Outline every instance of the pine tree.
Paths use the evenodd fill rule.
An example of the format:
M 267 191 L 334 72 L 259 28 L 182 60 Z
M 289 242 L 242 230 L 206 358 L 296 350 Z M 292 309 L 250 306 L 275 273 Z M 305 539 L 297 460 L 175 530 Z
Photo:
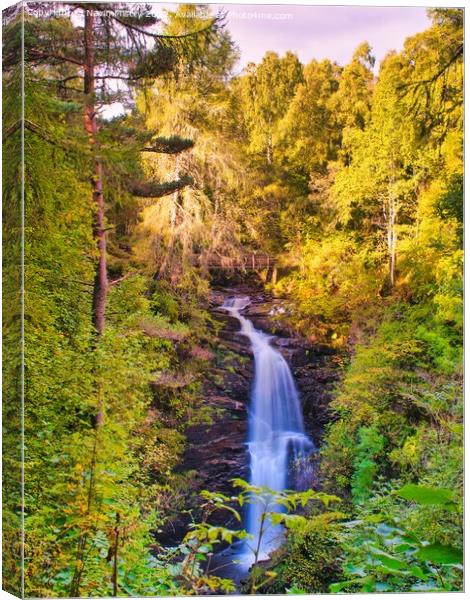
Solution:
M 80 81 L 83 85 L 79 100 L 83 107 L 84 126 L 94 164 L 91 182 L 95 207 L 94 236 L 98 250 L 98 261 L 95 277 L 93 300 L 93 323 L 99 338 L 104 332 L 107 295 L 109 286 L 107 264 L 105 203 L 103 181 L 103 162 L 98 141 L 100 125 L 98 111 L 100 107 L 126 95 L 128 87 L 174 71 L 182 62 L 194 63 L 202 60 L 205 47 L 210 44 L 220 25 L 220 18 L 212 19 L 197 31 L 175 35 L 156 33 L 151 29 L 159 22 L 152 14 L 150 6 L 140 5 L 89 3 L 91 4 L 69 3 L 68 7 L 75 20 L 81 19 L 80 26 L 74 25 L 70 19 L 55 16 L 56 5 L 50 4 L 50 17 L 38 19 L 25 14 L 25 60 L 34 71 L 44 77 L 42 72 L 44 65 L 46 83 L 56 85 L 59 93 L 76 95 L 81 88 L 71 87 L 71 82 Z M 159 197 L 185 187 L 191 180 L 185 176 L 167 183 L 135 182 L 131 190 L 136 196 Z M 146 151 L 175 152 L 177 140 L 165 140 L 160 138 L 154 146 L 147 146 Z M 5 68 L 12 68 L 17 60 L 20 41 L 15 37 L 16 44 L 6 48 Z M 120 81 L 126 84 L 126 90 L 114 91 L 111 83 Z M 180 141 L 179 149 L 187 148 L 189 143 Z M 34 11 L 35 5 L 30 3 L 30 9 Z

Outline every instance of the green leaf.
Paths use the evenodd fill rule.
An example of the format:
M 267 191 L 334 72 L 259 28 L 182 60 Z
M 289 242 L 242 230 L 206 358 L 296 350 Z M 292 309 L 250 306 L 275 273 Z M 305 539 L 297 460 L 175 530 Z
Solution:
M 308 522 L 306 518 L 301 515 L 285 515 L 284 522 L 286 527 L 295 531 L 300 531 L 305 528 Z
M 374 515 L 369 515 L 364 519 L 366 522 L 375 524 L 376 523 L 382 523 L 383 519 L 384 521 L 385 516 L 381 514 L 372 514 Z
M 348 581 L 344 581 L 335 583 L 329 585 L 329 592 L 332 593 L 338 593 L 345 589 L 354 584 L 357 580 L 346 580 Z
M 414 565 L 409 568 L 411 574 L 412 574 L 416 577 L 424 581 L 428 579 L 429 578 L 429 574 L 425 574 L 421 568 L 416 565 Z
M 409 569 L 407 563 L 375 547 L 371 547 L 370 551 L 378 561 L 387 567 L 391 569 L 400 571 Z
M 376 566 L 376 568 L 377 572 L 396 576 L 401 577 L 403 577 L 409 575 L 409 571 L 404 569 L 395 569 L 387 566 L 383 564 Z
M 285 515 L 281 513 L 276 513 L 272 512 L 269 517 L 272 525 L 278 525 L 282 523 L 285 519 Z
M 223 530 L 223 528 L 221 532 L 222 538 L 223 540 L 229 542 L 227 543 L 232 543 L 233 539 L 233 533 L 229 530 Z
M 416 502 L 422 505 L 446 505 L 454 502 L 455 496 L 454 491 L 444 488 L 438 488 L 426 486 L 421 486 L 413 484 L 408 484 L 395 492 L 395 494 L 404 499 Z
M 462 550 L 451 546 L 442 545 L 438 543 L 434 543 L 424 547 L 419 550 L 416 556 L 422 560 L 429 561 L 435 564 L 450 565 L 459 565 L 463 563 L 463 554 Z
M 329 593 L 336 593 L 340 592 L 344 589 L 356 584 L 366 584 L 371 582 L 372 580 L 370 576 L 366 576 L 368 577 L 363 577 L 330 584 L 329 589 Z
M 394 551 L 397 553 L 409 553 L 416 550 L 417 549 L 416 545 L 412 545 L 405 543 L 401 543 L 394 547 Z
M 304 595 L 308 593 L 305 590 L 301 589 L 294 585 L 290 588 L 287 588 L 286 591 L 287 594 L 297 594 Z

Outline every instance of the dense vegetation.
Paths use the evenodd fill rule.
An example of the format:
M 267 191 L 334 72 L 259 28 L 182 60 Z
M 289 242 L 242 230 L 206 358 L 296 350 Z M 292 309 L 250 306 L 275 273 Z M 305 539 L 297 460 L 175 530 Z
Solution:
M 153 534 L 176 512 L 181 511 L 192 474 L 175 470 L 185 446 L 185 429 L 192 423 L 211 420 L 201 393 L 201 372 L 209 370 L 214 340 L 207 305 L 211 256 L 235 258 L 248 250 L 277 256 L 279 277 L 265 284 L 289 303 L 289 323 L 312 341 L 331 344 L 344 356 L 344 370 L 331 407 L 331 418 L 321 451 L 321 494 L 283 499 L 290 508 L 307 503 L 302 516 L 283 515 L 289 534 L 265 575 L 255 568 L 250 591 L 276 592 L 458 590 L 462 587 L 462 446 L 463 10 L 432 9 L 432 27 L 406 40 L 403 51 L 389 53 L 375 76 L 373 50 L 364 42 L 344 67 L 328 60 L 302 65 L 293 52 L 281 57 L 271 51 L 237 77 L 230 76 L 238 51 L 222 21 L 202 5 L 180 6 L 157 35 L 150 33 L 156 19 L 141 5 L 125 17 L 105 6 L 71 4 L 72 16 L 10 13 L 4 40 L 4 314 L 6 362 L 4 419 L 8 424 L 4 446 L 5 587 L 14 593 L 21 591 L 21 520 L 24 501 L 24 584 L 26 596 L 173 595 L 231 591 L 231 583 L 205 572 L 204 559 L 220 539 L 231 541 L 244 533 L 209 526 L 211 510 L 222 510 L 227 499 L 206 495 L 201 516 L 179 548 L 159 548 Z M 25 33 L 24 201 L 26 290 L 24 296 L 25 372 L 24 499 L 21 495 L 21 449 L 18 445 L 21 319 L 18 266 L 21 261 L 21 65 L 18 61 L 23 17 Z M 131 108 L 125 115 L 108 120 L 98 117 L 99 108 L 119 99 Z

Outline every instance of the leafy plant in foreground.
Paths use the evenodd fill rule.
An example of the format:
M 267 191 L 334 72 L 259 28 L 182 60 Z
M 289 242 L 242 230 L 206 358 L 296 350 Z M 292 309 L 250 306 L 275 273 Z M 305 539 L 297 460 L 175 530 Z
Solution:
M 232 499 L 220 493 L 215 493 L 204 490 L 201 494 L 205 501 L 201 507 L 203 512 L 202 519 L 199 523 L 193 523 L 181 544 L 170 552 L 168 559 L 172 558 L 171 553 L 176 557 L 183 555 L 183 560 L 169 567 L 171 574 L 181 582 L 184 591 L 191 594 L 212 593 L 219 591 L 227 593 L 234 592 L 236 588 L 232 580 L 215 576 L 210 573 L 210 560 L 216 546 L 224 542 L 231 544 L 236 540 L 243 540 L 249 536 L 244 529 L 236 531 L 224 527 L 211 525 L 209 520 L 213 512 L 223 510 L 230 511 L 240 523 L 242 517 L 229 503 Z
M 233 479 L 233 485 L 243 489 L 235 498 L 241 506 L 250 503 L 260 505 L 259 528 L 254 537 L 254 545 L 247 544 L 254 558 L 249 577 L 249 588 L 250 594 L 255 594 L 275 577 L 278 573 L 260 568 L 260 553 L 263 541 L 268 531 L 277 526 L 283 525 L 290 530 L 301 532 L 308 526 L 308 521 L 304 516 L 293 513 L 300 508 L 305 508 L 311 501 L 318 501 L 327 507 L 331 502 L 340 501 L 336 496 L 326 494 L 322 492 L 317 492 L 311 489 L 297 492 L 290 490 L 276 491 L 264 486 L 254 486 L 241 479 Z
M 330 592 L 337 593 L 344 591 L 357 592 L 418 591 L 455 591 L 461 589 L 461 575 L 463 568 L 463 556 L 462 549 L 436 542 L 430 543 L 405 525 L 404 519 L 380 513 L 365 513 L 364 517 L 344 524 L 345 530 L 342 537 L 342 545 L 347 558 L 342 567 L 347 579 L 330 585 Z M 455 495 L 451 490 L 408 484 L 392 494 L 423 506 L 442 506 L 451 511 L 456 510 Z

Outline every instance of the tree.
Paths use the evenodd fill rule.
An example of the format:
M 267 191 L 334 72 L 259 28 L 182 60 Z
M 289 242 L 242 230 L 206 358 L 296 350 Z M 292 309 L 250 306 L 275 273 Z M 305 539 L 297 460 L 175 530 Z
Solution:
M 246 68 L 246 72 L 237 83 L 242 101 L 242 107 L 249 134 L 249 143 L 248 152 L 253 153 L 263 153 L 268 165 L 272 165 L 274 158 L 274 147 L 278 124 L 286 112 L 298 86 L 303 80 L 302 66 L 295 54 L 288 51 L 284 57 L 280 57 L 274 52 L 267 52 L 259 66 L 251 63 Z
M 282 140 L 282 146 L 290 166 L 308 175 L 312 172 L 325 173 L 327 162 L 335 159 L 340 140 L 340 129 L 332 102 L 335 93 L 338 89 L 340 71 L 339 66 L 327 60 L 319 62 L 314 60 L 307 65 L 304 70 L 304 81 L 297 87 L 296 92 L 280 125 L 280 136 Z
M 337 175 L 333 190 L 338 202 L 340 217 L 344 224 L 362 231 L 363 235 L 370 237 L 378 236 L 378 244 L 385 243 L 388 260 L 389 281 L 391 286 L 395 285 L 396 257 L 399 221 L 405 222 L 412 217 L 415 206 L 416 197 L 414 193 L 419 170 L 416 160 L 418 148 L 414 128 L 396 91 L 396 82 L 400 76 L 401 58 L 392 55 L 387 58 L 382 65 L 377 85 L 374 94 L 370 123 L 366 129 L 353 131 L 348 139 L 349 150 L 352 156 L 351 164 L 343 168 Z
M 93 231 L 98 251 L 93 298 L 93 322 L 98 338 L 104 333 L 106 304 L 109 285 L 107 267 L 105 203 L 103 185 L 103 160 L 98 141 L 99 122 L 98 109 L 104 105 L 123 96 L 124 91 L 114 92 L 109 82 L 122 81 L 129 85 L 171 72 L 184 60 L 189 62 L 200 60 L 204 44 L 208 44 L 220 24 L 217 18 L 211 20 L 198 31 L 176 35 L 155 33 L 151 28 L 159 21 L 151 14 L 151 6 L 118 4 L 111 5 L 96 3 L 85 5 L 71 2 L 68 7 L 78 25 L 74 25 L 70 19 L 54 16 L 54 5 L 50 5 L 51 14 L 47 19 L 41 20 L 26 16 L 25 23 L 26 46 L 25 57 L 28 64 L 38 72 L 43 65 L 47 65 L 45 77 L 50 83 L 56 83 L 61 91 L 77 93 L 78 89 L 71 89 L 69 82 L 76 80 L 83 81 L 83 90 L 79 101 L 83 103 L 84 126 L 94 164 L 91 182 L 96 211 Z M 132 191 L 138 195 L 159 196 L 187 185 L 188 179 L 182 178 L 169 185 L 161 187 L 150 185 L 135 185 Z M 6 55 L 5 64 L 7 68 L 14 64 L 14 51 L 19 48 L 9 47 Z M 54 73 L 60 73 L 60 79 L 49 79 L 51 68 Z
M 353 55 L 351 62 L 342 69 L 339 81 L 338 91 L 335 98 L 336 102 L 336 108 L 340 114 L 339 119 L 343 129 L 355 127 L 355 128 L 364 129 L 368 121 L 370 114 L 373 81 L 374 77 L 372 69 L 375 63 L 375 59 L 372 54 L 372 49 L 368 43 L 364 42 L 357 47 Z
M 173 134 L 194 140 L 194 148 L 184 154 L 144 156 L 145 170 L 159 178 L 166 172 L 176 173 L 181 170 L 191 175 L 192 184 L 169 195 L 157 205 L 152 204 L 143 206 L 142 219 L 137 230 L 134 248 L 142 264 L 157 264 L 158 277 L 167 279 L 175 286 L 179 285 L 186 273 L 186 285 L 190 285 L 188 274 L 196 270 L 205 277 L 205 264 L 213 255 L 234 256 L 239 252 L 237 208 L 232 196 L 241 190 L 239 153 L 230 135 L 231 118 L 227 80 L 237 57 L 237 50 L 227 32 L 221 31 L 215 36 L 211 48 L 206 51 L 204 63 L 189 69 L 183 66 L 176 79 L 157 80 L 153 86 L 138 98 L 138 107 L 149 131 L 158 130 L 167 135 Z M 190 30 L 212 18 L 207 6 L 181 5 L 176 12 L 169 12 L 166 32 L 177 33 L 182 30 Z
M 461 87 L 463 60 L 463 9 L 428 9 L 428 13 L 434 25 L 429 29 L 406 40 L 404 52 L 408 59 L 408 78 L 398 83 L 398 88 L 410 106 L 410 110 L 420 123 L 423 134 L 441 135 L 452 121 L 452 115 L 459 111 L 462 101 L 462 85 Z

